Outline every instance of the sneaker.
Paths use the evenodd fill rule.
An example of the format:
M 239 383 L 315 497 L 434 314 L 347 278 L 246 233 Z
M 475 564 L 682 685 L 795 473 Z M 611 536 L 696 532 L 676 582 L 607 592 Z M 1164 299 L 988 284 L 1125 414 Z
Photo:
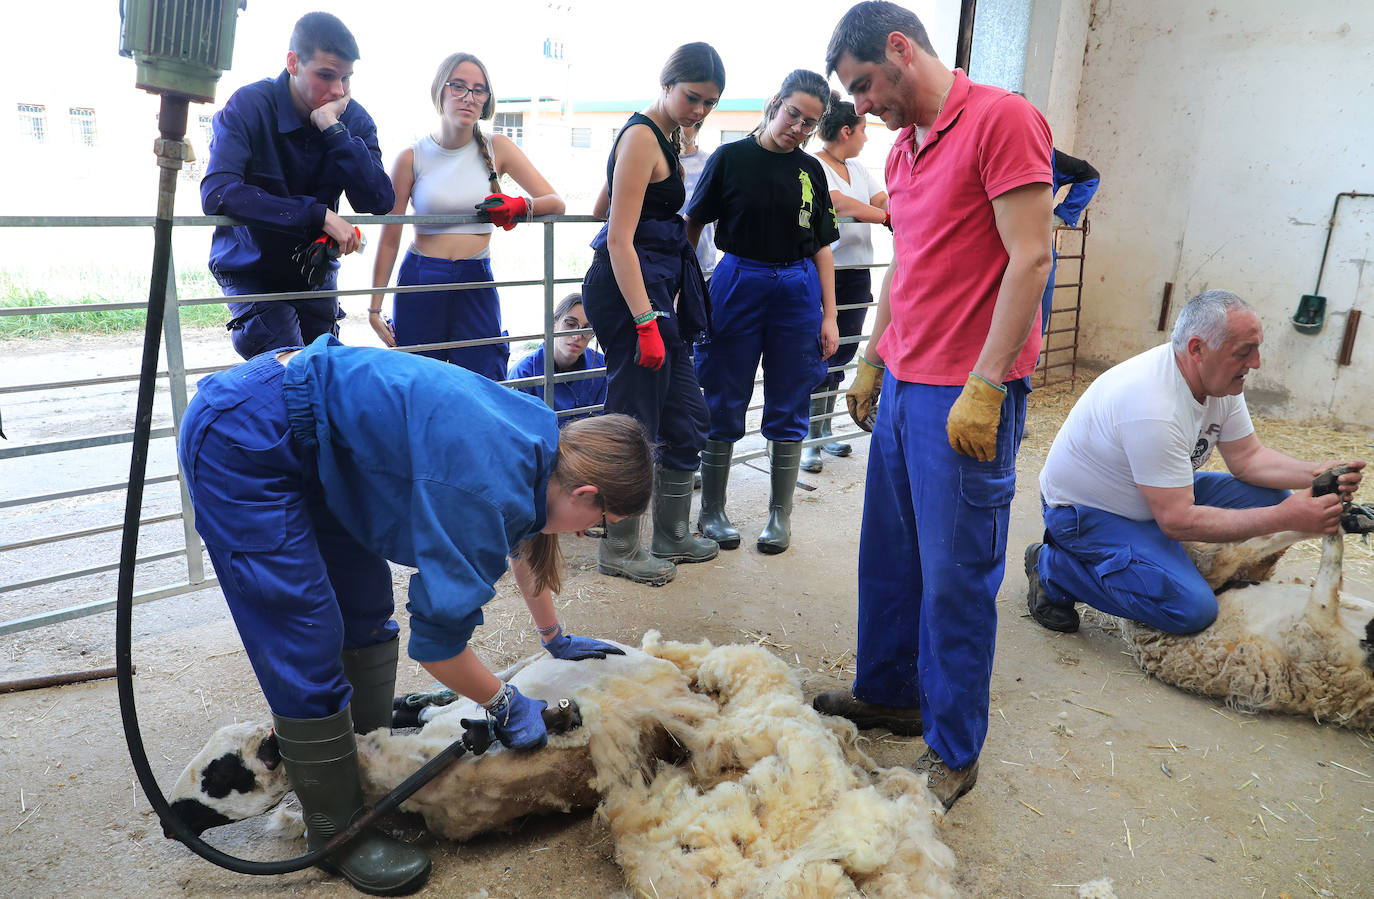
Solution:
M 1071 604 L 1067 606 L 1050 602 L 1042 584 L 1038 571 L 1038 560 L 1044 543 L 1036 542 L 1029 545 L 1025 552 L 1025 570 L 1028 582 L 1027 600 L 1028 610 L 1032 618 L 1045 628 L 1064 633 L 1074 633 L 1079 629 L 1080 621 L 1078 612 Z
M 928 774 L 930 788 L 943 805 L 945 812 L 949 810 L 959 798 L 971 790 L 976 783 L 979 765 L 976 759 L 971 765 L 963 769 L 950 769 L 933 750 L 928 748 L 924 755 L 919 758 L 913 766 L 914 770 Z
M 812 705 L 818 712 L 848 719 L 862 729 L 885 729 L 902 736 L 921 736 L 924 730 L 919 707 L 903 707 L 883 705 L 856 699 L 848 689 L 819 693 L 813 700 Z

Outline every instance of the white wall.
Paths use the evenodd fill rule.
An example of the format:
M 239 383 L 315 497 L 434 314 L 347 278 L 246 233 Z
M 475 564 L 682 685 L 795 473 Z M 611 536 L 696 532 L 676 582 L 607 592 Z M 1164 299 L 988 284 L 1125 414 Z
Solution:
M 1122 2 L 1097 1 L 1092 8 L 1079 97 L 1075 151 L 1102 172 L 1102 185 L 1092 206 L 1080 355 L 1109 365 L 1168 338 L 1156 329 L 1165 282 L 1174 282 L 1171 321 L 1187 298 L 1208 287 L 1235 290 L 1257 307 L 1266 326 L 1262 366 L 1246 390 L 1253 406 L 1294 419 L 1341 419 L 1367 427 L 1374 422 L 1374 320 L 1367 315 L 1348 368 L 1335 363 L 1350 308 L 1374 312 L 1365 266 L 1374 242 L 1374 199 L 1343 200 L 1320 292 L 1328 298 L 1328 324 L 1319 336 L 1301 336 L 1288 322 L 1302 295 L 1313 291 L 1334 196 L 1341 191 L 1374 191 L 1369 151 L 1374 142 L 1374 5 L 1333 0 L 1246 0 Z

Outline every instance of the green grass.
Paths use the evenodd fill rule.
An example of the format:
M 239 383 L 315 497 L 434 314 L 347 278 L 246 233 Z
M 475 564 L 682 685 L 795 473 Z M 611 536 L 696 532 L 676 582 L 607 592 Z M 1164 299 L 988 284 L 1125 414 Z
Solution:
M 0 269 L 0 309 L 26 308 L 37 309 L 47 306 L 86 305 L 119 302 L 148 302 L 147 275 L 118 270 L 81 268 L 63 268 L 42 272 L 39 276 Z M 0 340 L 43 337 L 76 333 L 103 334 L 140 331 L 145 327 L 146 313 L 138 309 L 124 309 L 0 316 Z M 181 326 L 185 329 L 223 326 L 230 316 L 224 303 L 180 307 Z M 205 297 L 219 293 L 218 286 L 207 271 L 192 271 L 178 273 L 178 295 L 184 297 Z M 38 287 L 34 282 L 40 280 L 46 286 Z

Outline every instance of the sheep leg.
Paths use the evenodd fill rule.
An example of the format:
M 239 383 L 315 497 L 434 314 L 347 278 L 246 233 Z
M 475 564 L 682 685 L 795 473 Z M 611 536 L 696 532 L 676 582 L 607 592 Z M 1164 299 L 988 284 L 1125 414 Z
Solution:
M 1186 552 L 1213 591 L 1218 593 L 1225 586 L 1240 582 L 1256 582 L 1268 579 L 1282 554 L 1292 545 L 1313 535 L 1296 531 L 1282 531 L 1272 534 L 1259 536 L 1236 542 L 1218 544 L 1195 542 L 1182 543 Z
M 1341 533 L 1327 535 L 1323 537 L 1322 552 L 1317 578 L 1311 593 L 1307 609 L 1309 615 L 1328 623 L 1332 626 L 1339 626 L 1339 593 L 1342 583 L 1342 568 L 1344 539 Z

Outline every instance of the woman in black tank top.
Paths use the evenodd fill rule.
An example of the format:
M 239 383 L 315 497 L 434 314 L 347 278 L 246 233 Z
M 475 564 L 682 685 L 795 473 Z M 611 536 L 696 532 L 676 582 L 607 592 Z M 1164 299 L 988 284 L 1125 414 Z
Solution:
M 707 326 L 703 279 L 678 211 L 686 200 L 675 139 L 680 128 L 698 123 L 715 107 L 725 82 L 720 56 L 706 43 L 692 43 L 676 49 L 660 75 L 662 94 L 644 112 L 633 114 L 617 137 L 607 168 L 607 185 L 593 212 L 609 220 L 592 244 L 596 252 L 583 284 L 584 310 L 605 352 L 608 380 L 605 411 L 627 413 L 639 420 L 658 447 L 652 543 L 642 546 L 638 517 L 611 524 L 599 550 L 599 571 L 659 586 L 675 577 L 677 562 L 706 562 L 718 554 L 715 541 L 693 537 L 688 526 L 693 478 L 705 440 L 707 413 L 692 363 L 689 345 Z

